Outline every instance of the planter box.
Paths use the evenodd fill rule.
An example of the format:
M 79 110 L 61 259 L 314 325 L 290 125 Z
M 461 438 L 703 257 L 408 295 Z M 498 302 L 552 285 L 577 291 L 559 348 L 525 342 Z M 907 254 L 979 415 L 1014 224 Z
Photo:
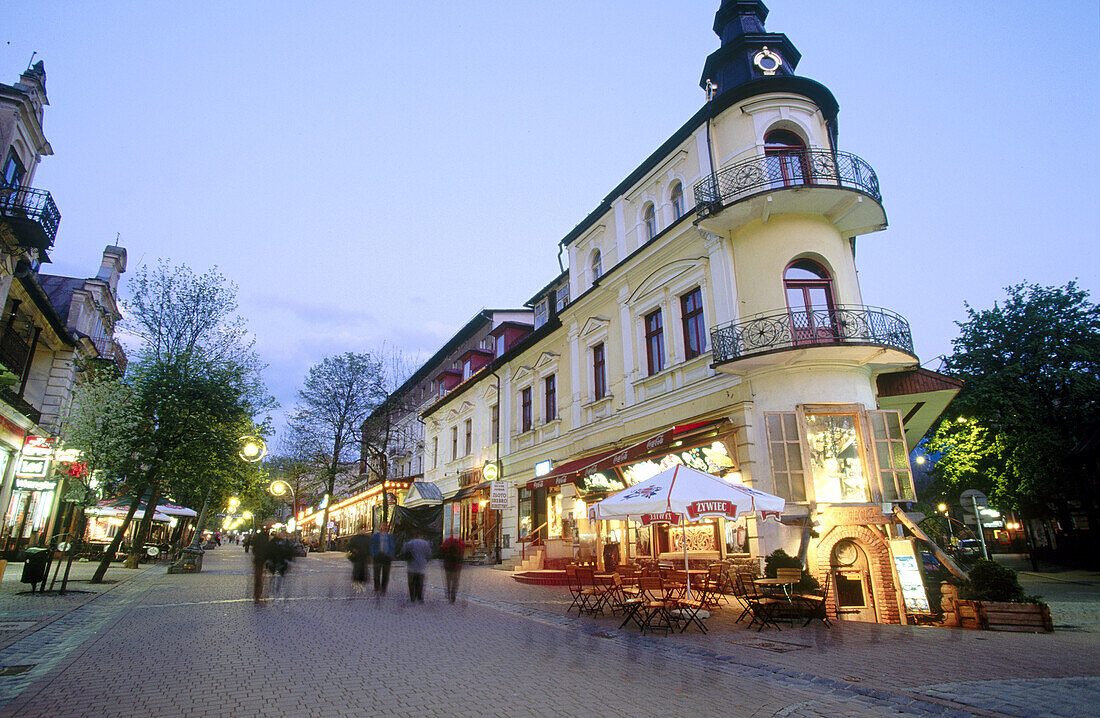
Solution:
M 956 605 L 961 627 L 985 630 L 1029 632 L 1053 632 L 1053 624 L 1048 605 L 1038 604 L 957 600 Z

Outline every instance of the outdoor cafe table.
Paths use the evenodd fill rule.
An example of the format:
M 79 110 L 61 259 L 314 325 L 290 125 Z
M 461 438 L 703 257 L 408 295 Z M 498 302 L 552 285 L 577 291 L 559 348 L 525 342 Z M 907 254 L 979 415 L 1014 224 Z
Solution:
M 760 578 L 753 581 L 754 584 L 762 588 L 765 593 L 775 593 L 780 589 L 785 597 L 790 598 L 790 588 L 795 582 L 786 579 L 776 578 Z

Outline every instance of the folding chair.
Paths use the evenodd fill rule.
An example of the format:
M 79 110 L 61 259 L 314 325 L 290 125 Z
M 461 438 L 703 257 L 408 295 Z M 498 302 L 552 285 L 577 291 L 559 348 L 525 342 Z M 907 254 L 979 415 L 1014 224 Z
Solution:
M 568 588 L 572 597 L 572 602 L 567 609 L 568 614 L 575 606 L 578 610 L 578 616 L 585 611 L 586 604 L 583 586 L 580 582 L 577 575 L 577 568 L 574 566 L 568 566 L 565 568 Z
M 707 609 L 713 605 L 712 598 L 714 584 L 709 577 L 702 582 L 700 593 L 694 593 L 696 587 L 693 585 L 693 599 L 675 599 L 676 609 L 671 614 L 673 619 L 683 622 L 681 633 L 685 632 L 692 623 L 696 624 L 705 635 L 707 629 L 701 619 L 709 618 L 710 614 Z
M 752 619 L 747 627 L 750 631 L 752 626 L 759 623 L 758 632 L 768 625 L 774 626 L 778 630 L 782 630 L 773 616 L 779 604 L 779 600 L 760 594 L 754 582 L 750 579 L 741 581 L 745 591 L 745 598 L 748 603 L 747 609 Z
M 823 622 L 826 626 L 831 628 L 832 624 L 828 614 L 828 597 L 832 575 L 831 570 L 826 576 L 825 584 L 821 595 L 807 594 L 799 594 L 794 597 L 800 605 L 806 620 L 803 626 L 807 626 L 815 619 Z
M 595 569 L 587 567 L 578 567 L 577 572 L 577 577 L 580 584 L 586 613 L 593 616 L 598 612 L 602 615 L 604 606 L 608 597 L 608 589 L 604 586 L 598 584 L 595 578 Z
M 641 577 L 639 581 L 639 589 L 642 593 L 643 598 L 638 611 L 644 611 L 645 614 L 640 624 L 640 629 L 643 634 L 648 630 L 663 630 L 667 633 L 674 630 L 670 609 L 675 606 L 675 602 L 668 599 L 667 595 L 660 577 Z

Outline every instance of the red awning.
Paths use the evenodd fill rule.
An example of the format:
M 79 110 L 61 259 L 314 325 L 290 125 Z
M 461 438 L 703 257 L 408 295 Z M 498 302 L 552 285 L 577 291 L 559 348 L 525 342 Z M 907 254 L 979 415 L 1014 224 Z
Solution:
M 718 424 L 725 420 L 692 423 L 676 426 L 648 439 L 626 448 L 609 450 L 562 464 L 546 475 L 526 484 L 526 488 L 531 490 L 562 485 L 591 474 L 605 471 L 620 465 L 634 462 L 653 453 L 669 447 L 675 437 L 701 427 Z

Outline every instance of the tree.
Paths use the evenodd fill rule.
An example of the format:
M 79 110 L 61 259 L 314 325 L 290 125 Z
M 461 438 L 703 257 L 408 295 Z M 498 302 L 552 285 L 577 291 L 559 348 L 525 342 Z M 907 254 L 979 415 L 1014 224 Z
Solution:
M 136 566 L 158 497 L 170 490 L 189 502 L 208 492 L 218 500 L 258 478 L 258 471 L 237 458 L 239 436 L 266 430 L 266 419 L 256 426 L 256 417 L 275 405 L 264 390 L 260 374 L 262 367 L 252 349 L 252 344 L 236 311 L 235 287 L 214 269 L 198 276 L 185 266 L 173 267 L 161 261 L 155 269 L 141 268 L 134 282 L 134 299 L 126 304 L 126 321 L 132 333 L 142 341 L 125 380 L 91 380 L 78 390 L 71 418 L 71 442 L 112 476 L 118 477 L 132 498 L 129 510 L 92 580 L 101 581 L 143 497 L 149 505 L 138 531 L 127 564 Z M 120 398 L 110 398 L 110 392 L 118 390 Z
M 928 450 L 943 453 L 935 468 L 935 477 L 947 494 L 971 487 L 985 489 L 996 505 L 1017 510 L 1030 518 L 1055 516 L 1068 528 L 1071 502 L 1080 506 L 1092 527 L 1100 526 L 1097 464 L 1087 449 L 1100 426 L 1100 307 L 1089 302 L 1089 294 L 1071 281 L 1061 288 L 1024 284 L 1007 287 L 1007 300 L 991 309 L 977 310 L 967 304 L 967 320 L 959 323 L 960 333 L 944 370 L 963 379 L 965 385 L 929 438 Z M 1092 556 L 1100 549 L 1100 531 L 1092 530 Z
M 395 350 L 389 353 L 383 362 L 379 385 L 384 397 L 364 421 L 361 430 L 361 460 L 363 472 L 373 474 L 372 483 L 383 483 L 390 478 L 391 456 L 397 453 L 416 453 L 416 442 L 423 439 L 423 430 L 417 414 L 417 398 L 402 389 L 405 381 L 413 372 L 412 363 L 400 352 Z M 382 521 L 388 521 L 388 502 L 383 488 Z
M 290 431 L 297 435 L 307 456 L 319 464 L 326 492 L 331 497 L 342 466 L 357 459 L 362 423 L 384 397 L 381 362 L 369 354 L 348 352 L 334 357 L 327 357 L 311 368 L 298 394 L 298 403 L 288 422 Z M 329 509 L 326 503 L 322 517 L 319 551 L 325 550 Z

